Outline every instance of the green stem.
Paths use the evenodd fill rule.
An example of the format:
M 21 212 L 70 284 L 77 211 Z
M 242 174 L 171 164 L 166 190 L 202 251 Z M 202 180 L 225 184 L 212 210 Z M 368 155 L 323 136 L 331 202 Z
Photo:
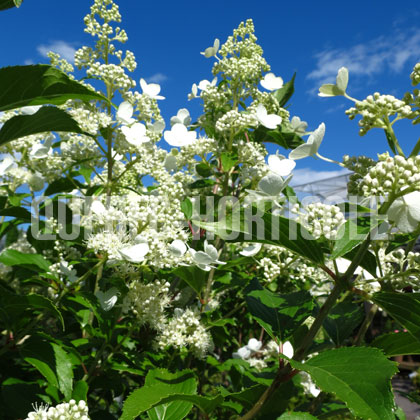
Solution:
M 363 339 L 371 324 L 378 309 L 378 305 L 374 304 L 370 307 L 370 309 L 361 326 L 354 341 L 354 346 L 358 346 L 362 343 Z
M 390 122 L 388 118 L 386 118 L 385 121 L 386 126 L 385 131 L 386 131 L 388 140 L 392 142 L 392 143 L 395 147 L 399 155 L 405 157 L 405 155 L 400 145 Z
M 413 157 L 417 156 L 420 152 L 420 137 L 416 144 L 409 156 L 409 157 Z

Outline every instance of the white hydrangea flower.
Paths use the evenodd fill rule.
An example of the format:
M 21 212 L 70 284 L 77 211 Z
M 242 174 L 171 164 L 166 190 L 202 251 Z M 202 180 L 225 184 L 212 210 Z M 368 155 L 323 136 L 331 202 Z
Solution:
M 220 42 L 219 39 L 216 38 L 212 47 L 209 47 L 204 50 L 206 51 L 199 53 L 201 54 L 208 58 L 215 56 L 216 56 L 220 46 Z
M 102 290 L 98 290 L 95 294 L 101 306 L 104 311 L 108 311 L 112 309 L 115 305 L 118 300 L 118 296 L 119 294 L 118 290 L 114 287 L 113 287 L 105 292 L 100 291 Z
M 6 155 L 3 160 L 0 164 L 0 176 L 4 176 L 8 171 L 14 167 L 16 167 L 16 164 L 13 158 L 9 155 Z
M 43 143 L 39 142 L 39 143 L 34 144 L 30 152 L 30 157 L 33 159 L 38 159 L 45 158 L 52 153 L 51 147 L 52 139 L 53 138 L 49 138 Z
M 126 125 L 129 125 L 135 122 L 135 120 L 132 116 L 134 111 L 133 106 L 127 101 L 123 101 L 119 106 L 117 112 L 117 120 Z
M 300 145 L 289 153 L 289 159 L 298 160 L 309 156 L 313 156 L 317 154 L 322 141 L 325 134 L 325 124 L 321 123 L 317 129 L 310 135 L 306 143 Z
M 72 399 L 67 403 L 58 404 L 56 407 L 49 407 L 42 404 L 39 407 L 36 403 L 34 406 L 34 411 L 29 413 L 25 420 L 72 420 L 76 419 L 81 420 L 90 420 L 88 413 L 88 408 L 86 402 L 82 400 L 77 403 L 76 401 Z
M 169 245 L 169 249 L 172 254 L 178 257 L 180 257 L 184 255 L 187 251 L 187 247 L 185 243 L 183 241 L 179 240 L 175 240 Z
M 245 360 L 249 359 L 252 355 L 260 350 L 262 346 L 262 342 L 254 338 L 251 338 L 246 345 L 238 349 L 238 351 L 233 353 L 232 356 L 234 358 L 239 358 Z
M 280 89 L 283 85 L 283 79 L 280 77 L 275 76 L 274 73 L 269 72 L 271 73 L 267 73 L 261 81 L 260 84 L 261 82 L 262 87 L 270 91 L 272 91 Z
M 159 95 L 161 88 L 159 84 L 153 83 L 148 84 L 142 77 L 140 80 L 140 85 L 142 89 L 143 94 L 144 94 L 155 100 L 162 100 L 166 98 L 160 95 Z
M 288 176 L 292 172 L 296 165 L 296 163 L 294 160 L 288 159 L 281 155 L 277 154 L 268 156 L 268 165 L 270 170 L 276 174 L 283 177 Z
M 348 69 L 345 67 L 341 67 L 338 71 L 336 79 L 336 85 L 330 84 L 325 84 L 320 87 L 318 95 L 322 97 L 327 97 L 345 95 L 348 83 L 349 78 Z
M 145 257 L 149 251 L 149 245 L 146 243 L 137 243 L 137 244 L 127 247 L 124 248 L 119 251 L 122 257 L 126 260 L 133 263 L 140 263 L 144 261 Z
M 150 142 L 150 138 L 147 135 L 147 131 L 145 125 L 141 123 L 136 123 L 130 126 L 121 126 L 121 130 L 125 137 L 128 142 L 133 145 L 138 147 L 144 143 Z
M 164 138 L 168 144 L 174 147 L 180 147 L 187 146 L 193 143 L 197 139 L 197 135 L 195 131 L 188 131 L 184 124 L 177 123 L 172 126 L 170 131 L 168 130 L 164 132 Z
M 412 232 L 418 228 L 420 221 L 420 191 L 414 191 L 414 192 L 407 194 L 400 198 L 399 198 L 392 203 L 387 213 L 388 216 L 391 221 L 394 221 L 401 232 L 408 233 Z
M 209 87 L 213 87 L 216 86 L 217 82 L 217 77 L 215 77 L 211 82 L 207 80 L 202 80 L 198 85 L 198 89 L 200 89 L 202 91 L 206 91 Z
M 305 134 L 308 125 L 306 121 L 301 121 L 300 117 L 296 116 L 293 116 L 291 120 L 291 125 L 292 131 L 301 136 Z
M 279 116 L 274 114 L 268 114 L 266 109 L 263 104 L 259 104 L 256 110 L 256 117 L 259 122 L 265 127 L 269 129 L 274 129 L 279 125 L 281 124 L 282 120 L 283 119 Z
M 178 123 L 187 126 L 189 126 L 191 122 L 191 117 L 189 112 L 187 108 L 183 108 L 179 110 L 178 109 L 177 115 L 172 117 L 171 118 L 170 122 L 172 126 Z
M 226 263 L 218 260 L 218 252 L 216 248 L 205 240 L 204 245 L 204 251 L 197 251 L 191 248 L 190 247 L 189 252 L 192 258 L 194 263 L 201 269 L 205 271 L 210 271 L 211 268 L 215 268 L 213 264 L 224 264 Z
M 197 96 L 198 92 L 198 87 L 195 83 L 192 85 L 192 89 L 191 93 L 188 94 L 188 100 L 190 100 L 199 97 Z
M 262 246 L 262 244 L 260 243 L 254 243 L 246 247 L 241 251 L 240 250 L 240 255 L 247 256 L 245 257 L 250 257 L 255 255 L 261 250 Z

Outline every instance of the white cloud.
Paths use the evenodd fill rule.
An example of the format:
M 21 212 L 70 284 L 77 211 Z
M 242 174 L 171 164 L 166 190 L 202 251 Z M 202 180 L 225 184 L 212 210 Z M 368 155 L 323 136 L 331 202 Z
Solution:
M 57 40 L 47 44 L 39 45 L 37 48 L 38 53 L 43 56 L 47 57 L 48 52 L 52 51 L 59 54 L 63 58 L 70 62 L 74 62 L 74 55 L 76 50 L 71 43 L 65 41 Z
M 319 86 L 324 83 L 334 83 L 337 71 L 340 67 L 344 66 L 349 69 L 350 75 L 363 76 L 372 76 L 386 71 L 399 72 L 410 62 L 417 62 L 420 58 L 420 29 L 414 28 L 403 31 L 395 31 L 386 36 L 381 36 L 364 43 L 357 44 L 349 47 L 335 48 L 330 48 L 320 52 L 315 55 L 316 63 L 316 68 L 307 75 L 307 78 L 313 80 Z
M 303 168 L 301 169 L 297 169 L 293 171 L 293 177 L 291 182 L 291 186 L 298 186 L 307 184 L 312 183 L 323 180 L 330 180 L 332 181 L 338 179 L 336 178 L 351 173 L 346 169 L 342 169 L 334 171 L 316 171 L 312 169 L 308 168 Z
M 165 74 L 158 72 L 149 77 L 145 78 L 148 83 L 157 83 L 159 84 L 164 82 L 169 79 L 168 78 Z
M 31 59 L 26 59 L 24 62 L 25 65 L 30 65 L 35 64 L 33 60 Z

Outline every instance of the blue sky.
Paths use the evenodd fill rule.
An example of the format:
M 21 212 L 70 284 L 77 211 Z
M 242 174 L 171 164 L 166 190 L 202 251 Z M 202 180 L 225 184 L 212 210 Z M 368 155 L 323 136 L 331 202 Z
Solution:
M 343 98 L 319 98 L 316 93 L 321 83 L 334 82 L 337 69 L 344 65 L 350 68 L 349 94 L 361 100 L 375 91 L 400 97 L 411 88 L 409 76 L 414 64 L 420 60 L 420 7 L 417 1 L 392 2 L 375 0 L 346 2 L 302 0 L 298 2 L 278 0 L 256 2 L 256 0 L 199 2 L 190 0 L 149 2 L 134 0 L 119 0 L 119 4 L 123 19 L 122 27 L 126 29 L 129 39 L 126 47 L 134 52 L 139 65 L 135 77 L 159 82 L 166 100 L 159 102 L 166 122 L 179 108 L 188 107 L 194 117 L 199 113 L 199 100 L 188 102 L 187 97 L 193 83 L 211 78 L 212 59 L 207 59 L 198 53 L 212 44 L 216 36 L 223 42 L 237 25 L 248 18 L 253 18 L 257 36 L 273 72 L 287 80 L 297 71 L 296 92 L 291 101 L 290 112 L 308 122 L 310 130 L 325 122 L 327 129 L 325 139 L 321 147 L 321 154 L 340 161 L 344 154 L 373 156 L 386 150 L 387 144 L 383 132 L 373 129 L 364 138 L 359 137 L 357 122 L 348 120 L 343 111 L 353 104 Z M 91 37 L 83 32 L 83 17 L 88 13 L 91 2 L 87 0 L 57 1 L 26 0 L 20 9 L 11 9 L 0 14 L 3 39 L 0 49 L 0 66 L 46 62 L 45 54 L 48 49 L 55 49 L 64 55 L 83 45 L 91 43 Z M 296 176 L 298 183 L 324 176 L 318 172 L 338 170 L 337 166 L 313 159 L 299 161 Z M 419 136 L 417 128 L 403 122 L 395 127 L 403 148 L 410 151 Z

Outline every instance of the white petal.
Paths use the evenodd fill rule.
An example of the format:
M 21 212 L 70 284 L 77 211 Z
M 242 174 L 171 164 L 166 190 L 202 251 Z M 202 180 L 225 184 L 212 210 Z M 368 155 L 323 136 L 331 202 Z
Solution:
M 212 245 L 207 243 L 207 241 L 205 241 L 204 246 L 204 252 L 210 256 L 210 259 L 211 257 L 213 261 L 217 260 L 218 256 L 218 252 L 216 248 Z
M 149 251 L 149 247 L 147 243 L 139 243 L 141 244 L 132 245 L 134 246 L 124 248 L 119 251 L 122 257 L 127 260 L 134 263 L 139 263 L 143 261 L 145 256 Z
M 133 106 L 127 101 L 123 101 L 119 106 L 117 113 L 117 119 L 123 123 L 126 124 L 130 124 L 135 121 L 132 117 L 133 113 Z
M 176 123 L 170 131 L 164 131 L 164 138 L 168 144 L 175 147 L 179 147 L 188 145 L 192 143 L 196 140 L 196 131 L 189 132 L 186 127 L 182 124 Z
M 262 248 L 262 244 L 260 243 L 255 243 L 248 246 L 246 247 L 239 253 L 244 256 L 249 257 L 256 255 L 261 249 Z
M 187 251 L 187 247 L 183 241 L 179 240 L 174 240 L 168 247 L 170 252 L 174 255 L 178 257 L 179 257 L 183 256 L 186 252 Z
M 288 341 L 287 340 L 284 344 L 283 342 L 282 351 L 281 353 L 285 355 L 286 357 L 291 358 L 292 358 L 294 354 L 294 350 L 292 344 Z
M 105 292 L 100 291 L 100 290 L 95 293 L 95 295 L 98 299 L 103 310 L 108 311 L 112 309 L 115 305 L 118 299 L 118 294 L 119 294 L 118 290 L 114 287 Z
M 270 91 L 272 91 L 280 89 L 283 85 L 283 80 L 281 77 L 277 77 L 272 73 L 267 73 L 260 83 L 266 89 Z
M 256 110 L 256 116 L 260 123 L 264 126 L 269 129 L 274 129 L 279 125 L 281 124 L 282 120 L 283 119 L 279 116 L 274 114 L 267 114 L 266 108 L 261 104 L 259 104 Z
M 92 202 L 91 209 L 91 210 L 94 214 L 99 215 L 105 214 L 107 211 L 105 207 L 101 201 L 96 200 Z
M 325 134 L 325 124 L 321 123 L 317 129 L 311 134 L 307 142 L 308 144 L 312 144 L 314 148 L 314 152 L 313 155 L 317 153 Z
M 408 207 L 408 210 L 412 218 L 420 222 L 420 191 L 416 191 L 403 196 L 403 199 Z
M 166 156 L 164 164 L 166 170 L 169 171 L 176 170 L 177 168 L 177 157 L 170 154 Z
M 244 359 L 248 359 L 251 355 L 251 350 L 246 346 L 239 348 L 237 354 L 238 354 L 240 358 Z
M 41 107 L 40 105 L 38 106 L 28 106 L 20 108 L 20 111 L 22 115 L 32 115 L 36 113 Z
M 6 156 L 0 164 L 0 176 L 2 176 L 8 172 L 15 164 L 13 158 L 9 156 Z
M 344 93 L 345 93 L 348 83 L 349 77 L 348 73 L 348 69 L 345 67 L 341 67 L 338 71 L 338 73 L 336 79 L 336 85 L 338 89 Z
M 296 166 L 296 162 L 293 160 L 289 159 L 281 158 L 277 155 L 270 155 L 268 158 L 268 165 L 271 171 L 272 171 L 278 175 L 283 176 L 288 176 Z
M 312 153 L 313 149 L 311 144 L 306 144 L 306 143 L 300 145 L 289 153 L 289 159 L 298 160 L 312 155 Z
M 262 346 L 262 342 L 254 338 L 251 338 L 248 342 L 247 346 L 251 351 L 256 352 L 260 350 Z
M 301 120 L 298 116 L 294 116 L 291 120 L 291 123 L 292 129 L 296 134 L 301 135 L 305 134 L 308 125 L 305 121 L 301 121 Z
M 195 263 L 205 265 L 211 264 L 213 261 L 213 259 L 206 253 L 202 251 L 195 251 L 192 255 L 192 257 Z M 191 254 L 191 250 L 190 248 L 190 252 Z
M 163 120 L 157 120 L 151 125 L 150 130 L 154 133 L 162 133 L 165 127 L 165 121 Z
M 258 188 L 263 192 L 270 196 L 274 197 L 279 195 L 283 189 L 284 187 L 284 181 L 282 177 L 273 173 L 269 173 L 269 174 L 262 178 L 258 184 Z
M 35 144 L 32 148 L 30 154 L 31 158 L 38 159 L 45 158 L 49 156 L 51 152 L 50 151 L 51 141 L 47 142 L 43 143 L 45 144 L 39 143 Z

